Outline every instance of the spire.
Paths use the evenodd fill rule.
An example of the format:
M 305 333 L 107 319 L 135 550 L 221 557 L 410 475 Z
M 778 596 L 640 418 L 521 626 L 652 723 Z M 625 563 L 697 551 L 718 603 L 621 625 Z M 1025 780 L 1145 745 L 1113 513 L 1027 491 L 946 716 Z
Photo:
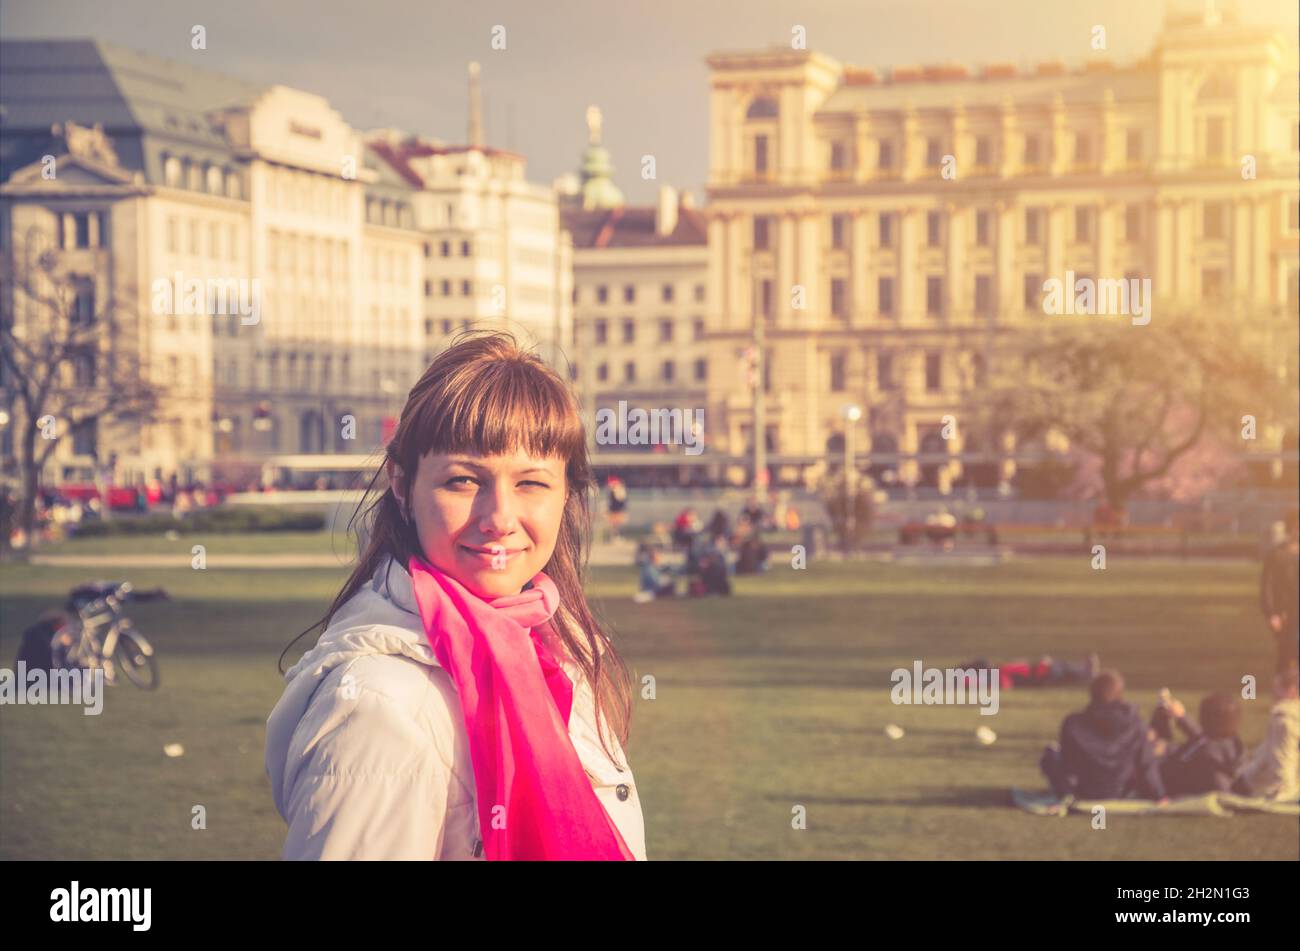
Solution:
M 586 121 L 588 128 L 588 146 L 584 153 L 581 175 L 581 203 L 584 210 L 605 209 L 617 207 L 624 205 L 623 195 L 612 180 L 613 169 L 609 154 L 602 144 L 602 119 L 599 107 L 591 104 L 586 111 Z
M 468 146 L 482 149 L 483 143 L 481 99 L 479 85 L 480 66 L 478 62 L 470 62 L 468 67 L 469 83 L 468 136 Z

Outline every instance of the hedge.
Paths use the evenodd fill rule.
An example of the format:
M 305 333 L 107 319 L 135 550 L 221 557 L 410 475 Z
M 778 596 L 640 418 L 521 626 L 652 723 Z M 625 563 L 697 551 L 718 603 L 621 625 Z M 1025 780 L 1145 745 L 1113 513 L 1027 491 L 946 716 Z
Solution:
M 195 511 L 179 518 L 169 514 L 159 513 L 137 516 L 116 516 L 108 520 L 83 521 L 73 533 L 78 537 L 99 537 L 117 535 L 155 535 L 173 531 L 183 534 L 199 532 L 208 533 L 282 532 L 293 531 L 321 531 L 325 525 L 325 516 L 321 513 L 297 510 L 242 508 L 223 508 Z

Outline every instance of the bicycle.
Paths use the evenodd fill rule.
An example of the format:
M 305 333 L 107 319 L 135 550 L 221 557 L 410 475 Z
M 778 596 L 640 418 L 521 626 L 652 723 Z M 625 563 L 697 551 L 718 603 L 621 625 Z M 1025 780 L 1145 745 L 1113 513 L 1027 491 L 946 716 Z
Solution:
M 63 616 L 50 642 L 51 663 L 54 668 L 103 669 L 106 683 L 116 684 L 118 671 L 139 688 L 149 690 L 156 689 L 159 683 L 157 660 L 152 646 L 121 611 L 127 601 L 165 600 L 168 596 L 164 590 L 136 591 L 130 582 L 96 582 L 77 586 L 69 592 L 66 607 L 69 614 Z

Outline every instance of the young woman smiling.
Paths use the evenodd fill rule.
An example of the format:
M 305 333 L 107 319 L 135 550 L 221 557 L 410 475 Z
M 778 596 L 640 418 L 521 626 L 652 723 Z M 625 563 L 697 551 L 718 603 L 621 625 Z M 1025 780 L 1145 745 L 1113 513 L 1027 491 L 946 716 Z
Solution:
M 643 818 L 633 776 L 624 756 L 631 706 L 629 673 L 584 599 L 581 572 L 590 531 L 589 492 L 593 486 L 582 423 L 572 394 L 560 377 L 504 334 L 473 335 L 443 351 L 411 390 L 372 490 L 381 478 L 387 485 L 366 512 L 369 534 L 359 563 L 318 626 L 324 629 L 317 644 L 286 674 L 286 690 L 268 719 L 266 766 L 277 808 L 289 826 L 283 854 L 286 859 L 645 859 Z

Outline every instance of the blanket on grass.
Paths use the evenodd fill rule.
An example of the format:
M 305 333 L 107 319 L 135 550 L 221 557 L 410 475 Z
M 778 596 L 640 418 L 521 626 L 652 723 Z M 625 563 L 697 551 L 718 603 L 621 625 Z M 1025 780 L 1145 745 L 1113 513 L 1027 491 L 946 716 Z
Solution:
M 1300 816 L 1300 801 L 1279 801 L 1240 796 L 1225 792 L 1219 792 L 1176 798 L 1161 806 L 1151 800 L 1129 799 L 1097 800 L 1079 800 L 1069 796 L 1061 800 L 1050 792 L 1030 792 L 1013 787 L 1011 794 L 1012 801 L 1019 808 L 1034 815 L 1063 816 L 1069 812 L 1091 813 L 1096 806 L 1103 806 L 1107 813 L 1137 815 L 1205 815 L 1229 817 L 1238 812 L 1253 812 Z

